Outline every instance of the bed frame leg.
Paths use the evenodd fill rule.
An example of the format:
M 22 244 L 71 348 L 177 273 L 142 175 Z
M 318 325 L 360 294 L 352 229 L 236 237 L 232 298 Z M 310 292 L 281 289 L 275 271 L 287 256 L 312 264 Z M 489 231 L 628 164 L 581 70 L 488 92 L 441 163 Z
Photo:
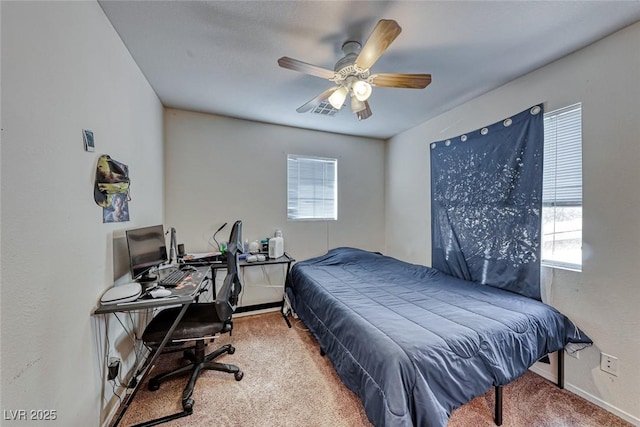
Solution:
M 502 414 L 503 392 L 503 386 L 495 386 L 495 416 L 494 421 L 497 426 L 502 426 Z
M 557 353 L 557 360 L 558 368 L 557 366 L 558 371 L 557 372 L 557 385 L 560 389 L 564 389 L 564 349 L 560 349 Z

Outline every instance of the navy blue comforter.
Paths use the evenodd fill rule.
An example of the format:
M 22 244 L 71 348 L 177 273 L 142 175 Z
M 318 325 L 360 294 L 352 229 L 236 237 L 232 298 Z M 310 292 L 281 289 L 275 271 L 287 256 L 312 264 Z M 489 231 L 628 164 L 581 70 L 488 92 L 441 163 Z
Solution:
M 538 301 L 499 289 L 461 280 L 428 267 L 406 263 L 383 255 L 351 248 L 337 248 L 323 256 L 298 263 L 292 268 L 288 279 L 287 292 L 296 313 L 309 328 L 334 365 L 344 383 L 360 397 L 370 420 L 377 426 L 445 426 L 452 410 L 487 391 L 493 386 L 507 384 L 521 375 L 541 357 L 562 348 L 569 342 L 591 343 L 589 339 L 566 317 L 553 308 Z

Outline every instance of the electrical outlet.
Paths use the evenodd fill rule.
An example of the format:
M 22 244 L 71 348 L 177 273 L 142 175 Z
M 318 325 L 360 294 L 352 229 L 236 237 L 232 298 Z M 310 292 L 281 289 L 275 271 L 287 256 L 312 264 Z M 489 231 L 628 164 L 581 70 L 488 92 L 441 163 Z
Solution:
M 114 357 L 110 357 L 112 358 L 109 358 L 108 370 L 108 374 L 107 378 L 109 381 L 113 380 L 118 377 L 120 366 L 120 359 Z
M 618 358 L 601 352 L 601 362 L 600 369 L 606 372 L 615 376 L 618 376 Z

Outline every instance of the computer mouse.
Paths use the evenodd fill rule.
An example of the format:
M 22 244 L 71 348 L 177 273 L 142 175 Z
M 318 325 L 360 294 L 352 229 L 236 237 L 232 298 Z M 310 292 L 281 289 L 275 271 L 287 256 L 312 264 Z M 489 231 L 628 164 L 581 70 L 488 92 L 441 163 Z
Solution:
M 172 293 L 170 290 L 162 288 L 156 288 L 149 292 L 149 296 L 150 295 L 154 298 L 158 298 L 170 296 Z

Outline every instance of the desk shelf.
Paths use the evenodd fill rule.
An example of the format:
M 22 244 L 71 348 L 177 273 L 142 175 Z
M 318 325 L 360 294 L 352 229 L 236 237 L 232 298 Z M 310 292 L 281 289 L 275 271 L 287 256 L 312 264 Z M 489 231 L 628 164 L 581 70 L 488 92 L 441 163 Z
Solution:
M 284 291 L 286 279 L 289 273 L 291 265 L 296 260 L 286 253 L 282 256 L 275 259 L 268 258 L 263 261 L 249 262 L 243 259 L 238 263 L 239 275 L 243 288 L 238 305 L 235 312 L 239 314 L 268 309 L 278 308 L 282 309 L 284 302 Z M 283 273 L 277 273 L 279 277 L 268 277 L 272 272 L 268 270 L 279 266 L 284 267 Z M 218 281 L 224 280 L 224 274 L 220 274 L 214 277 L 219 280 L 214 280 L 214 293 L 222 285 Z M 258 269 L 256 268 L 261 266 L 262 272 L 263 280 L 256 280 L 255 276 L 250 271 Z M 224 264 L 214 267 L 214 275 L 215 275 L 218 268 L 224 268 Z M 289 320 L 285 317 L 286 321 L 290 328 Z

